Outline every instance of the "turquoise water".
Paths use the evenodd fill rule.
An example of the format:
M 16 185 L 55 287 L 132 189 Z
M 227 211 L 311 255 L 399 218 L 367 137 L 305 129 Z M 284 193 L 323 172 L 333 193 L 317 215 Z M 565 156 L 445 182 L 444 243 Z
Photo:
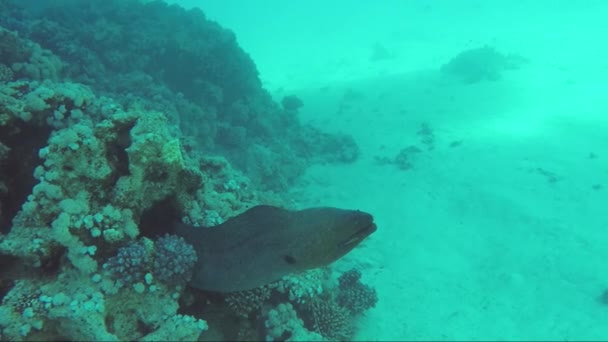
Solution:
M 195 340 L 608 340 L 607 249 L 608 104 L 605 98 L 608 75 L 608 48 L 603 44 L 608 6 L 604 1 L 376 1 L 175 1 L 172 7 L 149 1 L 0 2 L 0 266 L 0 340 Z M 372 213 L 378 229 L 347 254 L 324 268 L 289 274 L 261 288 L 235 293 L 201 291 L 186 280 L 196 270 L 187 244 L 161 237 L 178 221 L 195 226 L 216 226 L 260 203 L 296 210 L 323 205 Z M 260 256 L 321 234 L 316 231 L 271 247 L 259 246 Z M 230 245 L 231 256 L 248 249 L 243 241 Z M 259 272 L 268 272 L 277 261 L 269 257 Z M 289 263 L 305 260 L 289 254 L 281 259 Z

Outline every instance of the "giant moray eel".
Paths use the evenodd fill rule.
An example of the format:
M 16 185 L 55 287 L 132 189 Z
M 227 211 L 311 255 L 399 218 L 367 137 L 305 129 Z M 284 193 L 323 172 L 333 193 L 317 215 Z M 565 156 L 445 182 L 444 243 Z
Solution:
M 254 207 L 235 217 L 229 219 L 220 225 L 210 228 L 198 228 L 186 225 L 179 225 L 174 231 L 194 247 L 199 257 L 190 282 L 191 287 L 209 291 L 226 292 L 248 290 L 268 284 L 279 279 L 285 275 L 327 265 L 345 255 L 377 229 L 370 214 L 356 210 L 349 210 L 327 207 L 322 207 L 293 211 L 271 206 L 262 205 Z

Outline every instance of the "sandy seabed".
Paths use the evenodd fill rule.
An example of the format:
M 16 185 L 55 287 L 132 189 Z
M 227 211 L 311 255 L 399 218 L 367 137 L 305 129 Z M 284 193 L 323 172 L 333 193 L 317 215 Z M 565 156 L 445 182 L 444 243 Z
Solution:
M 608 337 L 608 307 L 597 298 L 608 285 L 605 263 L 608 253 L 608 219 L 606 215 L 608 162 L 605 148 L 608 144 L 608 126 L 599 114 L 607 108 L 577 108 L 573 103 L 598 103 L 588 99 L 573 100 L 572 96 L 587 96 L 585 84 L 554 86 L 551 101 L 531 95 L 538 89 L 507 85 L 511 80 L 473 85 L 441 85 L 440 76 L 430 74 L 405 76 L 391 83 L 381 79 L 352 86 L 366 94 L 351 110 L 322 119 L 324 126 L 352 133 L 361 145 L 363 155 L 355 165 L 313 167 L 302 183 L 299 195 L 307 199 L 306 205 L 330 205 L 362 209 L 374 213 L 379 230 L 361 247 L 334 266 L 345 269 L 355 265 L 364 269 L 365 280 L 377 288 L 380 300 L 377 307 L 363 317 L 357 340 L 437 339 L 484 339 L 596 340 Z M 411 145 L 419 146 L 421 151 L 411 157 L 412 169 L 402 170 L 397 165 L 378 163 L 383 158 L 393 158 L 401 149 Z M 331 112 L 331 96 L 326 90 L 310 99 L 327 97 L 327 101 L 319 105 L 319 112 Z M 428 149 L 419 131 L 423 124 L 431 130 L 433 145 Z M 424 84 L 434 90 L 403 94 L 403 90 L 414 86 Z M 516 83 L 533 76 L 521 72 Z M 596 111 L 598 117 L 584 119 Z

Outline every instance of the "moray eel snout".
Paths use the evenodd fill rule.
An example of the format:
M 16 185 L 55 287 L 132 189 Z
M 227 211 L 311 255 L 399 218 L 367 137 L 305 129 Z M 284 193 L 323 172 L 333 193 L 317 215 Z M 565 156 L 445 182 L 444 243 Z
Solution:
M 354 233 L 346 240 L 341 242 L 339 245 L 342 248 L 353 248 L 368 236 L 377 230 L 376 224 L 372 221 L 371 221 L 362 228 L 358 230 Z
M 338 250 L 345 250 L 344 253 L 347 253 L 355 247 L 367 237 L 377 230 L 377 227 L 373 220 L 373 216 L 367 213 L 357 210 L 352 211 L 346 211 L 346 215 L 350 217 L 347 220 L 348 222 L 344 224 L 345 228 L 342 228 L 347 231 L 338 233 L 346 237 L 339 241 L 338 246 Z

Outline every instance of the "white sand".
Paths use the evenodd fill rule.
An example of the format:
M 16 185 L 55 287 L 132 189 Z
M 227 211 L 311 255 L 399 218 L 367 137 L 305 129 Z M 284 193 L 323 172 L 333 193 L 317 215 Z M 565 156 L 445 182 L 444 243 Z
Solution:
M 209 16 L 232 29 L 258 65 L 265 84 L 277 97 L 294 93 L 304 100 L 301 118 L 329 131 L 352 133 L 363 151 L 356 164 L 314 166 L 293 194 L 301 206 L 326 205 L 360 209 L 373 213 L 380 228 L 369 240 L 334 266 L 341 271 L 356 265 L 363 269 L 364 281 L 376 287 L 380 297 L 377 307 L 367 312 L 360 322 L 359 340 L 445 339 L 541 339 L 545 340 L 602 339 L 608 338 L 608 308 L 596 299 L 608 285 L 608 73 L 608 51 L 605 43 L 608 3 L 601 1 L 585 1 L 588 7 L 580 9 L 566 1 L 554 1 L 545 9 L 540 1 L 504 1 L 504 6 L 490 7 L 479 1 L 465 1 L 449 8 L 450 1 L 433 1 L 397 8 L 392 0 L 366 8 L 363 1 L 335 1 L 332 9 L 323 8 L 321 1 L 267 1 L 259 9 L 247 2 L 230 1 L 205 3 Z M 532 60 L 522 71 L 506 72 L 500 81 L 467 85 L 446 81 L 436 70 L 460 51 L 487 43 L 504 52 L 521 54 Z M 401 149 L 412 144 L 423 147 L 416 132 L 426 122 L 435 135 L 435 150 L 422 152 L 407 171 L 374 162 L 376 157 L 393 157 Z M 384 46 L 392 58 L 375 62 L 369 59 L 374 43 Z M 340 110 L 341 99 L 348 88 L 361 95 L 350 102 L 351 108 Z M 247 16 L 226 10 L 227 4 L 242 9 Z M 462 145 L 450 148 L 450 142 L 462 140 Z

